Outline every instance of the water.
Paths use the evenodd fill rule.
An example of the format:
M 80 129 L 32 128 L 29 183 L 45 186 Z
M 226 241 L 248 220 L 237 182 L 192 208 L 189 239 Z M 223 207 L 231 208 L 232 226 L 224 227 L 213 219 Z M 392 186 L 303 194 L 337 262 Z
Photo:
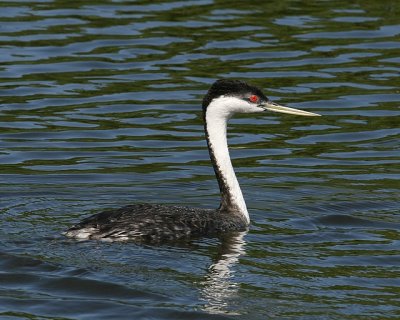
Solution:
M 312 2 L 286 1 L 258 3 L 203 0 L 199 1 L 7 1 L 0 3 L 0 97 L 0 216 L 0 319 L 368 319 L 400 319 L 399 189 L 400 87 L 399 75 L 400 5 L 395 1 L 320 1 Z M 184 245 L 147 246 L 125 243 L 76 242 L 62 237 L 61 232 L 85 216 L 107 208 L 115 208 L 134 202 L 181 204 L 211 208 L 218 206 L 218 188 L 209 162 L 202 131 L 200 100 L 211 83 L 221 77 L 246 79 L 263 88 L 268 96 L 279 103 L 322 114 L 322 118 L 304 118 L 274 114 L 239 117 L 232 120 L 229 133 L 232 157 L 253 221 L 249 232 L 224 239 L 200 239 Z

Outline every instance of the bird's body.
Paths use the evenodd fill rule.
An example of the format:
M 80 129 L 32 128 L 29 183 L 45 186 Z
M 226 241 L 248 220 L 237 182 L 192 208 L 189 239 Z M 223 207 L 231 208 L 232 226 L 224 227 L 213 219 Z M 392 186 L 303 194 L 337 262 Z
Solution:
M 246 205 L 230 159 L 227 140 L 227 122 L 235 113 L 259 113 L 267 110 L 309 116 L 316 116 L 317 114 L 281 106 L 269 101 L 267 97 L 257 88 L 241 81 L 223 79 L 215 82 L 211 87 L 203 100 L 203 114 L 205 133 L 210 156 L 219 186 L 221 195 L 221 202 L 219 208 L 214 210 L 154 204 L 136 204 L 113 210 L 104 211 L 85 219 L 65 232 L 68 237 L 84 240 L 91 239 L 111 241 L 121 241 L 132 240 L 138 242 L 155 242 L 172 241 L 204 236 L 213 236 L 235 231 L 242 231 L 247 230 L 250 220 Z
M 247 222 L 240 217 L 214 209 L 208 209 L 194 208 L 179 206 L 170 206 L 146 203 L 129 205 L 115 210 L 104 211 L 89 217 L 83 220 L 78 224 L 68 230 L 68 235 L 75 238 L 82 239 L 92 239 L 114 241 L 118 241 L 135 240 L 136 242 L 155 243 L 161 243 L 167 241 L 183 240 L 198 237 L 209 236 L 213 236 L 233 231 L 244 231 L 247 227 Z

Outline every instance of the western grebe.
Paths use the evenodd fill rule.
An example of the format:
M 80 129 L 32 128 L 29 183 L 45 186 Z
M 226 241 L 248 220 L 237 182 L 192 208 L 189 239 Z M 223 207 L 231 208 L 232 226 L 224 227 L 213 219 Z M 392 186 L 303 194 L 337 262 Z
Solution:
M 126 206 L 119 209 L 104 211 L 86 218 L 65 232 L 66 236 L 82 240 L 94 239 L 112 241 L 160 242 L 204 236 L 211 236 L 233 231 L 245 231 L 251 222 L 244 199 L 230 159 L 227 140 L 227 122 L 235 113 L 258 113 L 268 111 L 278 112 L 306 116 L 320 116 L 317 114 L 282 106 L 268 100 L 261 90 L 242 81 L 223 79 L 215 82 L 204 97 L 202 105 L 203 110 L 204 128 L 210 157 L 220 189 L 221 201 L 218 209 L 210 209 L 192 208 L 180 206 L 168 206 L 156 204 L 135 204 Z

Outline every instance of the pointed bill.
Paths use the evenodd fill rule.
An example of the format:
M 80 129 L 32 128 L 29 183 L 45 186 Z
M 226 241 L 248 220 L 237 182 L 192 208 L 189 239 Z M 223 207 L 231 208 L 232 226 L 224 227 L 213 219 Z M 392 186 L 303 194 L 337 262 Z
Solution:
M 321 116 L 318 114 L 301 110 L 293 108 L 286 107 L 270 101 L 268 101 L 263 103 L 259 106 L 261 107 L 265 110 L 282 113 L 298 115 L 305 116 Z

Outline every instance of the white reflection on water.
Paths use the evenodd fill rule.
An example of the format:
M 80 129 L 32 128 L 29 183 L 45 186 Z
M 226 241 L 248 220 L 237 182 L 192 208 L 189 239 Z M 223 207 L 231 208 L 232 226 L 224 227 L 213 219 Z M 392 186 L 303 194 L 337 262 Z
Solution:
M 206 311 L 215 314 L 227 314 L 236 315 L 239 314 L 232 310 L 230 302 L 237 294 L 239 289 L 239 284 L 234 281 L 234 272 L 233 268 L 239 261 L 239 257 L 245 254 L 245 242 L 244 237 L 248 232 L 239 232 L 230 235 L 222 240 L 219 252 L 215 262 L 209 267 L 208 272 L 202 284 L 201 294 L 202 298 L 206 303 L 203 308 Z

